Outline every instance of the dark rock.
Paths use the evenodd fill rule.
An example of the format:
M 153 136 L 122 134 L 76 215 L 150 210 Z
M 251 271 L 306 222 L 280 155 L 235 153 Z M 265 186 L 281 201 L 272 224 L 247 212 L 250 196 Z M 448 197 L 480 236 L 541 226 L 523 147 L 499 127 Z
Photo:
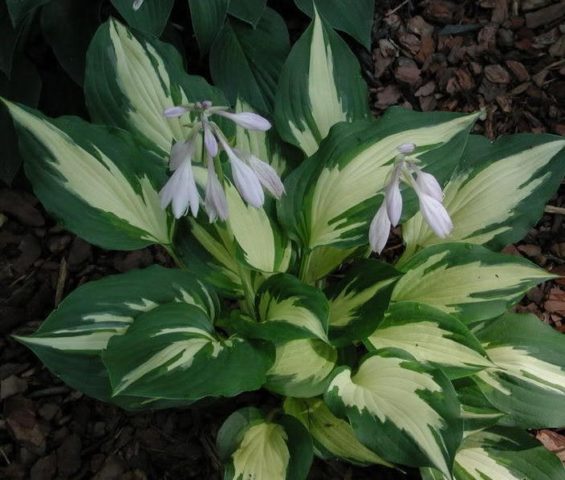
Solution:
M 76 434 L 71 434 L 64 440 L 62 444 L 57 450 L 57 462 L 59 475 L 64 478 L 66 478 L 77 472 L 80 468 L 81 464 L 81 453 L 82 445 L 80 436 Z
M 38 209 L 33 205 L 33 198 L 22 192 L 14 190 L 2 189 L 0 191 L 0 211 L 15 218 L 24 225 L 34 227 L 40 227 L 45 224 L 45 220 Z
M 33 466 L 30 471 L 30 480 L 50 480 L 54 478 L 57 470 L 57 459 L 55 454 L 52 454 L 45 457 L 40 458 Z

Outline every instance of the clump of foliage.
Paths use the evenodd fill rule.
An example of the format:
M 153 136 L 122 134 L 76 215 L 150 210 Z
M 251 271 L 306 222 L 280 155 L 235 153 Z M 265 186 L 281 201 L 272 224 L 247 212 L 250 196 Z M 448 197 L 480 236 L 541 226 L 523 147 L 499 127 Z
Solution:
M 357 60 L 332 26 L 339 28 L 340 11 L 310 9 L 312 23 L 289 51 L 285 24 L 272 9 L 260 9 L 258 18 L 245 17 L 250 26 L 228 22 L 217 37 L 205 22 L 194 25 L 204 51 L 212 47 L 211 70 L 221 89 L 185 72 L 179 52 L 134 23 L 161 18 L 147 12 L 163 2 L 147 0 L 128 13 L 138 30 L 111 19 L 99 28 L 88 49 L 84 89 L 92 124 L 75 117 L 52 119 L 19 104 L 4 101 L 19 132 L 26 173 L 43 205 L 69 230 L 103 248 L 129 250 L 157 244 L 168 250 L 179 268 L 152 267 L 87 283 L 69 295 L 32 336 L 18 338 L 71 387 L 129 410 L 184 407 L 204 399 L 227 397 L 264 388 L 281 400 L 278 409 L 264 410 L 260 404 L 236 411 L 224 423 L 218 434 L 218 450 L 225 463 L 225 479 L 306 479 L 314 455 L 363 465 L 380 464 L 392 468 L 419 467 L 424 479 L 565 478 L 561 463 L 527 434 L 529 428 L 565 426 L 565 339 L 533 316 L 507 312 L 529 288 L 554 276 L 525 260 L 499 253 L 506 244 L 519 240 L 536 221 L 565 173 L 565 139 L 550 135 L 514 135 L 491 142 L 470 132 L 479 114 L 421 113 L 392 108 L 380 120 L 371 118 Z M 370 251 L 382 252 L 392 225 L 401 224 L 405 251 L 393 265 Z M 272 55 L 274 72 L 249 58 Z M 257 2 L 234 2 L 248 7 Z

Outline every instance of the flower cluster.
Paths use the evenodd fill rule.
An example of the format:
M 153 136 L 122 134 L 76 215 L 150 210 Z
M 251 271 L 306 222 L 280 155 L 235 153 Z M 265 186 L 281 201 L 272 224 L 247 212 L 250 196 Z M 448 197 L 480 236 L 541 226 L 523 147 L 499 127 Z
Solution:
M 276 198 L 280 198 L 284 192 L 284 187 L 276 171 L 269 165 L 248 152 L 243 152 L 231 147 L 224 134 L 211 117 L 217 115 L 228 119 L 248 130 L 265 131 L 271 128 L 271 124 L 264 118 L 257 114 L 249 112 L 233 113 L 223 106 L 213 106 L 209 100 L 181 106 L 176 106 L 165 109 L 164 117 L 175 118 L 191 113 L 197 117 L 197 121 L 190 125 L 191 129 L 186 139 L 177 142 L 172 146 L 169 165 L 173 174 L 160 192 L 161 205 L 164 209 L 171 203 L 175 218 L 180 218 L 190 210 L 193 216 L 197 216 L 201 201 L 200 195 L 196 185 L 192 163 L 195 158 L 197 138 L 202 137 L 207 167 L 207 182 L 205 192 L 204 207 L 212 223 L 217 219 L 226 220 L 228 216 L 228 208 L 226 196 L 223 186 L 223 171 L 221 163 L 217 161 L 220 148 L 227 154 L 234 184 L 243 199 L 250 205 L 259 208 L 265 201 L 264 188 Z
M 448 213 L 442 203 L 443 199 L 443 190 L 434 176 L 421 170 L 417 164 L 416 160 L 410 158 L 416 147 L 412 142 L 398 146 L 398 154 L 389 180 L 385 188 L 384 200 L 370 224 L 369 235 L 369 241 L 373 251 L 381 253 L 389 237 L 391 225 L 396 227 L 400 220 L 403 204 L 400 186 L 401 180 L 413 188 L 418 197 L 420 210 L 425 221 L 439 237 L 444 238 L 451 232 L 453 225 Z

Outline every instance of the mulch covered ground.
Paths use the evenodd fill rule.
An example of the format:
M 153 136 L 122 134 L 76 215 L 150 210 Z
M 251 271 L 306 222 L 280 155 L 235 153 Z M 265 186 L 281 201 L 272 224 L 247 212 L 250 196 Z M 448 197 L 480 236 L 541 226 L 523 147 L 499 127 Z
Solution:
M 108 252 L 92 246 L 59 227 L 43 210 L 32 195 L 20 189 L 0 191 L 0 478 L 42 480 L 59 479 L 220 479 L 221 469 L 214 447 L 214 433 L 236 404 L 247 405 L 255 393 L 205 409 L 129 414 L 70 390 L 46 370 L 29 351 L 10 338 L 11 333 L 31 333 L 64 296 L 83 283 L 111 274 L 148 266 L 153 263 L 169 264 L 166 255 L 156 247 L 134 252 Z M 453 2 L 443 0 L 407 1 L 378 1 L 372 52 L 358 51 L 371 92 L 371 102 L 377 115 L 393 104 L 421 110 L 473 111 L 483 107 L 487 118 L 476 129 L 490 137 L 517 132 L 550 132 L 565 135 L 565 3 L 548 0 L 473 0 Z M 554 273 L 565 274 L 565 189 L 561 190 L 546 209 L 546 215 L 521 243 L 506 248 L 508 253 L 524 256 Z M 553 281 L 531 290 L 518 309 L 531 312 L 560 331 L 565 332 L 565 280 Z M 359 469 L 335 462 L 328 464 L 315 463 L 312 479 L 338 479 L 399 478 L 399 472 L 383 473 L 375 468 Z M 551 449 L 565 457 L 565 437 L 554 431 L 541 431 L 536 434 Z

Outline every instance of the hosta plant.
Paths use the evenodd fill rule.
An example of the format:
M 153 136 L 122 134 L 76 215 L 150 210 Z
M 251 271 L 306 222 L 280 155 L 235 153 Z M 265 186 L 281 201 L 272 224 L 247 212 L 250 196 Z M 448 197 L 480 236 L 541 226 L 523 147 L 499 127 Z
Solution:
M 391 469 L 419 468 L 423 479 L 565 479 L 561 463 L 530 436 L 527 429 L 565 426 L 565 338 L 534 317 L 509 311 L 531 287 L 555 276 L 522 258 L 501 253 L 503 246 L 521 239 L 538 218 L 565 174 L 565 140 L 557 136 L 521 134 L 490 141 L 470 132 L 480 113 L 420 113 L 394 108 L 378 119 L 371 118 L 360 68 L 344 40 L 316 13 L 314 19 L 285 60 L 272 104 L 251 104 L 242 97 L 230 104 L 223 92 L 200 77 L 188 75 L 175 48 L 111 20 L 100 27 L 88 50 L 84 90 L 92 124 L 75 117 L 52 119 L 21 105 L 4 101 L 18 129 L 27 174 L 41 203 L 68 229 L 102 248 L 132 250 L 155 244 L 167 249 L 178 268 L 151 267 L 87 283 L 69 295 L 32 336 L 17 337 L 67 384 L 95 398 L 132 410 L 183 407 L 264 388 L 271 408 L 253 404 L 228 416 L 218 434 L 218 451 L 225 464 L 225 479 L 306 479 L 314 455 L 364 465 L 380 464 Z M 402 255 L 382 255 L 391 229 L 399 225 L 405 247 Z

